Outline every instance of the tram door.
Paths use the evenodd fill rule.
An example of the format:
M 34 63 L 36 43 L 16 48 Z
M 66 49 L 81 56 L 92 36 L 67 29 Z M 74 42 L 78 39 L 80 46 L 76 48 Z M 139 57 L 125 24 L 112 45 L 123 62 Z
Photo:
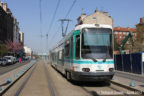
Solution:
M 64 54 L 64 66 L 66 69 L 70 69 L 70 54 L 71 52 L 70 51 L 71 47 L 69 46 L 71 46 L 70 42 L 71 44 L 70 39 L 69 39 L 65 41 Z

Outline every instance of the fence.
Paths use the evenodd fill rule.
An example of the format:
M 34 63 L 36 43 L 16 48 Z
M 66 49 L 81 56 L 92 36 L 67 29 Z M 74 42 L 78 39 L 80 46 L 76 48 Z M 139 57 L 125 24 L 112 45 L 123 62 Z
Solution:
M 144 53 L 134 53 L 132 54 L 122 54 L 116 55 L 114 56 L 115 70 L 117 70 L 127 72 L 139 74 L 143 74 L 144 72 Z

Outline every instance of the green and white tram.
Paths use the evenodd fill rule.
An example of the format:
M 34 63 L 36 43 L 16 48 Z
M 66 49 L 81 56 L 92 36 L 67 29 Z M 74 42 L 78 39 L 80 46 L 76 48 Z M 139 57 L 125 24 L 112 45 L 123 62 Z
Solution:
M 83 25 L 78 25 L 75 29 L 62 39 L 54 48 L 50 50 L 50 62 L 53 67 L 54 67 L 63 74 L 67 76 L 66 77 L 68 80 L 73 79 L 71 80 L 82 81 L 100 81 L 111 80 L 114 74 L 114 68 L 113 49 L 113 42 L 112 30 L 112 26 L 100 24 L 81 24 Z

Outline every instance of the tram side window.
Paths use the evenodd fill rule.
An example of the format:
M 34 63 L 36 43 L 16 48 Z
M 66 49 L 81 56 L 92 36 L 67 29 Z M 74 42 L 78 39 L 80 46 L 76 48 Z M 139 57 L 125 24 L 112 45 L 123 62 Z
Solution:
M 57 62 L 57 58 L 55 57 L 57 57 L 55 52 L 54 57 L 54 62 L 56 63 Z
M 80 35 L 77 35 L 76 38 L 76 59 L 79 59 L 80 57 Z
M 58 58 L 60 61 L 62 58 L 62 50 L 58 52 L 60 53 L 57 55 L 59 55 Z
M 70 45 L 70 41 L 68 39 L 65 43 L 65 56 L 68 57 L 69 57 L 69 53 Z
M 111 45 L 109 49 L 109 53 L 112 58 L 113 58 L 113 44 L 112 39 L 111 39 L 110 43 L 111 41 Z M 111 34 L 110 36 L 111 37 L 109 38 L 113 38 Z
M 64 60 L 64 49 L 62 49 L 62 63 Z
M 54 54 L 52 52 L 52 62 L 54 62 Z

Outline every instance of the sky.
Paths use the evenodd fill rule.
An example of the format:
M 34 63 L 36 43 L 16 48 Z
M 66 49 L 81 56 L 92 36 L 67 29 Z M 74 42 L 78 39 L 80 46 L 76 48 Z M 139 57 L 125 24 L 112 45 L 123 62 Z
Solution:
M 49 49 L 62 39 L 61 22 L 58 20 L 65 18 L 66 15 L 74 0 L 60 0 L 59 6 L 55 16 L 55 19 L 53 15 L 55 11 L 58 0 L 41 0 L 41 9 L 41 24 L 40 21 L 40 0 L 0 0 L 8 4 L 8 8 L 12 11 L 13 15 L 17 20 L 19 22 L 19 26 L 21 31 L 24 32 L 24 44 L 29 47 L 31 48 L 36 52 L 42 53 L 44 52 L 48 52 Z M 144 0 L 76 0 L 75 4 L 74 5 L 67 18 L 73 20 L 69 23 L 68 32 L 69 32 L 74 28 L 77 23 L 77 19 L 82 13 L 82 12 L 87 14 L 88 15 L 92 14 L 96 9 L 104 11 L 109 13 L 109 15 L 113 17 L 114 23 L 114 27 L 128 27 L 135 28 L 135 25 L 139 23 L 139 19 L 144 16 Z M 46 37 L 46 34 L 49 33 L 49 37 L 47 41 Z M 51 23 L 52 21 L 53 19 L 53 23 Z M 41 35 L 42 33 L 42 37 L 41 39 Z M 51 25 L 51 30 L 50 28 Z

